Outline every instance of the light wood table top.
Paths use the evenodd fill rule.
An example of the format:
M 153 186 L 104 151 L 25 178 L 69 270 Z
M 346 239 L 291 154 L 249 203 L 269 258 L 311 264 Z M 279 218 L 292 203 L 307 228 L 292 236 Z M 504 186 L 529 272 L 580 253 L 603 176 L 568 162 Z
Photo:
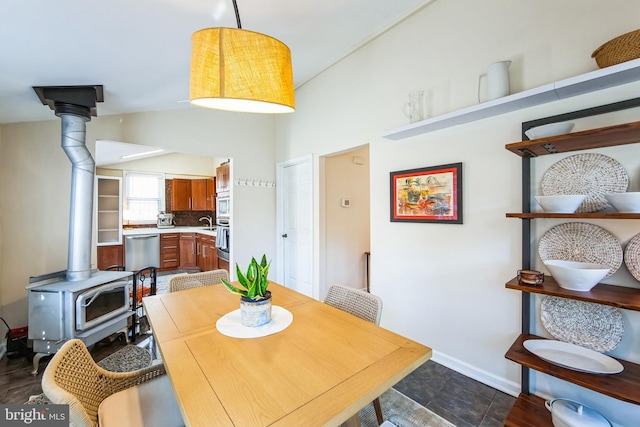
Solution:
M 273 296 L 273 305 L 283 307 L 293 314 L 293 323 L 281 332 L 263 337 L 246 339 L 227 337 L 216 330 L 216 322 L 220 317 L 239 308 L 239 296 L 230 293 L 221 284 L 143 298 L 143 303 L 184 419 L 187 426 L 337 426 L 344 422 L 359 426 L 356 413 L 431 357 L 431 349 L 366 321 L 272 282 L 269 288 Z

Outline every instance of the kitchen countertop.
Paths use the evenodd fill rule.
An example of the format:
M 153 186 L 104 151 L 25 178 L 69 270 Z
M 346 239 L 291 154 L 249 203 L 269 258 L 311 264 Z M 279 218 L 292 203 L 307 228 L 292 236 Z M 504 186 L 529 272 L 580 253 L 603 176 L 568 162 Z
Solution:
M 131 235 L 152 234 L 177 233 L 191 233 L 195 232 L 211 236 L 216 236 L 216 229 L 215 225 L 211 231 L 208 227 L 198 226 L 193 227 L 181 226 L 177 226 L 172 228 L 159 228 L 155 227 L 149 228 L 143 228 L 123 229 L 123 236 Z

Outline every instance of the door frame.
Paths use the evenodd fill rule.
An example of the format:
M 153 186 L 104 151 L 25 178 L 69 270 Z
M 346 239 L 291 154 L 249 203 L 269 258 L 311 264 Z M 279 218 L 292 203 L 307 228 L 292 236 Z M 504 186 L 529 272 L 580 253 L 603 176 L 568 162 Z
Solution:
M 285 168 L 301 164 L 308 164 L 311 169 L 310 194 L 315 194 L 315 177 L 313 161 L 313 155 L 309 154 L 298 158 L 276 163 L 276 234 L 275 238 L 277 258 L 279 262 L 276 263 L 276 280 L 280 283 L 284 284 L 284 247 L 282 235 L 284 228 L 284 206 L 283 177 Z M 312 259 L 310 264 L 315 269 L 316 250 L 315 243 L 316 232 L 314 231 L 311 236 L 312 242 Z M 318 287 L 314 271 L 311 275 L 313 279 L 313 294 L 317 299 Z M 309 220 L 313 224 L 314 220 L 315 204 L 315 197 L 313 197 Z M 313 229 L 317 228 L 313 226 Z

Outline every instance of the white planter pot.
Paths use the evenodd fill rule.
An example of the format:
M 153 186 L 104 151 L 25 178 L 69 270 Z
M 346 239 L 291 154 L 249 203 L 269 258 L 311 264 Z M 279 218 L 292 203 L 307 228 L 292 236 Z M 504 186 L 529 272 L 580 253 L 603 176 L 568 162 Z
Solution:
M 267 295 L 263 299 L 257 300 L 241 297 L 240 303 L 241 315 L 241 322 L 243 326 L 256 327 L 269 323 L 271 320 L 271 309 L 272 305 L 271 298 L 271 292 L 267 291 Z

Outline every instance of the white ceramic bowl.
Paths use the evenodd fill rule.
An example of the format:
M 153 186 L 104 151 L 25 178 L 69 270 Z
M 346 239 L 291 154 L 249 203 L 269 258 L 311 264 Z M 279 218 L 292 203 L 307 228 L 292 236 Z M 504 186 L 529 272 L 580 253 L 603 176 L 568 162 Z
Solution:
M 605 197 L 610 204 L 620 213 L 640 213 L 640 192 L 626 192 L 624 193 L 613 193 L 605 194 Z
M 602 279 L 609 273 L 609 267 L 600 264 L 560 260 L 548 260 L 543 262 L 551 274 L 561 288 L 576 291 L 589 291 Z
M 560 122 L 558 123 L 552 123 L 528 129 L 524 134 L 530 139 L 536 139 L 570 133 L 574 126 L 574 122 Z
M 574 213 L 578 208 L 587 196 L 585 195 L 551 195 L 547 196 L 535 196 L 536 200 L 544 210 L 545 212 L 562 213 Z

